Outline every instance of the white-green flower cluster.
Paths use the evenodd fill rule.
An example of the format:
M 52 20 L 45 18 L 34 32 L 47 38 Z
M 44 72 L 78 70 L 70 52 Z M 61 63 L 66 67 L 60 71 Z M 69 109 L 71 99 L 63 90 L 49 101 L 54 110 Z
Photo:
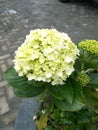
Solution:
M 80 47 L 84 50 L 88 51 L 93 54 L 98 55 L 98 41 L 94 40 L 85 40 L 78 43 L 79 48 Z
M 59 32 L 55 29 L 37 29 L 35 30 L 31 30 L 29 35 L 27 35 L 25 42 L 20 46 L 16 52 L 16 55 L 14 61 L 14 67 L 17 72 L 18 72 L 19 76 L 24 76 L 24 75 L 30 80 L 40 81 L 49 82 L 53 85 L 63 84 L 67 77 L 69 77 L 74 70 L 74 68 L 73 66 L 77 57 L 78 53 L 79 55 L 79 50 L 78 50 L 76 45 L 74 44 L 66 33 L 63 33 Z

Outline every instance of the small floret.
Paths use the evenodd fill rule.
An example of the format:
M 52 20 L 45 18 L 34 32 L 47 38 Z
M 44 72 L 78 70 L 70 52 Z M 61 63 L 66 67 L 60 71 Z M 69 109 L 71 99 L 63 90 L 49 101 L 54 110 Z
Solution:
M 90 79 L 88 75 L 84 73 L 78 73 L 76 77 L 76 81 L 80 83 L 82 86 L 86 86 L 90 81 Z

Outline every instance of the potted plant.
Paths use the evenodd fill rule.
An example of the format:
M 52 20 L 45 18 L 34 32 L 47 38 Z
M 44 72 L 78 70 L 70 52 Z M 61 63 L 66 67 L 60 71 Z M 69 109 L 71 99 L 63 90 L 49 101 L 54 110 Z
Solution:
M 33 118 L 35 120 L 36 124 L 38 130 L 97 130 L 97 118 L 98 96 L 98 75 L 97 71 L 98 67 L 98 42 L 95 40 L 85 40 L 80 42 L 76 45 L 72 42 L 70 38 L 66 33 L 62 33 L 54 29 L 38 29 L 30 31 L 29 35 L 26 36 L 26 39 L 22 45 L 18 49 L 15 53 L 15 57 L 13 61 L 15 66 L 11 66 L 4 74 L 5 78 L 8 82 L 14 89 L 16 95 L 23 98 L 28 97 L 33 97 L 38 96 L 38 100 L 40 101 L 40 105 L 39 110 Z

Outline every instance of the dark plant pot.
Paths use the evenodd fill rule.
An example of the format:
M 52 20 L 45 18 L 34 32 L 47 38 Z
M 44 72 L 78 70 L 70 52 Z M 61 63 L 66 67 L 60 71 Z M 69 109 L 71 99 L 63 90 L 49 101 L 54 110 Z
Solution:
M 15 125 L 15 130 L 37 130 L 36 127 L 35 121 L 33 119 L 33 115 L 34 117 L 36 110 L 37 112 L 40 104 L 35 100 L 38 98 L 33 97 L 35 98 L 26 99 L 25 98 L 20 106 L 19 111 L 16 118 Z

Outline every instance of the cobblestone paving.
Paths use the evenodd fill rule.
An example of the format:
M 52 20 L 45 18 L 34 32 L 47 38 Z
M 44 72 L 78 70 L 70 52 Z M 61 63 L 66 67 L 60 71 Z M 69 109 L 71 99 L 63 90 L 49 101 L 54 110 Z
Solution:
M 12 88 L 8 86 L 7 82 L 4 80 L 3 75 L 4 71 L 11 65 L 13 64 L 12 61 L 12 60 L 14 56 L 14 52 L 17 48 L 23 41 L 25 39 L 22 37 L 25 36 L 25 31 L 21 33 L 24 35 L 19 35 L 19 33 L 21 28 L 20 25 L 20 21 L 18 24 L 18 20 L 22 19 L 13 8 L 13 4 L 15 4 L 10 0 L 1 0 L 0 3 L 0 130 L 14 130 L 14 124 L 17 112 L 18 112 L 19 104 L 20 106 L 21 99 L 17 98 L 14 94 Z M 24 21 L 22 22 L 25 22 L 25 26 L 26 26 L 26 22 Z
M 16 97 L 13 92 L 12 88 L 8 86 L 7 82 L 4 80 L 3 75 L 4 71 L 11 65 L 13 64 L 12 61 L 14 56 L 14 52 L 24 40 L 25 39 L 25 35 L 28 34 L 29 30 L 37 28 L 44 28 L 49 27 L 49 28 L 53 27 L 64 31 L 66 30 L 71 35 L 74 40 L 75 41 L 78 37 L 78 40 L 84 39 L 86 34 L 87 38 L 92 38 L 98 40 L 98 31 L 97 27 L 98 23 L 98 10 L 94 10 L 92 7 L 91 10 L 87 8 L 87 12 L 84 16 L 84 12 L 83 7 L 78 7 L 76 12 L 80 11 L 80 17 L 77 18 L 78 15 L 74 13 L 75 7 L 76 9 L 75 4 L 71 5 L 72 6 L 72 10 L 69 9 L 68 6 L 58 2 L 58 0 L 50 0 L 50 4 L 49 6 L 48 4 L 48 0 L 44 1 L 45 0 L 22 0 L 24 1 L 16 0 L 0 0 L 0 130 L 13 130 L 14 128 L 14 123 L 15 119 L 19 106 L 21 102 L 21 99 Z M 55 6 L 54 5 L 55 1 L 58 6 L 59 3 L 59 7 L 58 7 L 54 9 L 51 5 L 53 4 L 54 8 Z M 72 19 L 78 21 L 76 22 L 71 21 L 71 20 L 74 14 L 74 18 Z M 59 15 L 66 15 L 65 19 Z M 62 10 L 65 8 L 67 14 Z M 57 11 L 61 12 L 61 14 L 57 14 Z M 79 26 L 79 22 L 81 23 L 81 26 Z M 84 32 L 86 28 L 87 32 Z M 43 2 L 44 3 L 46 4 L 44 6 Z M 65 25 L 65 21 L 66 19 L 66 23 Z M 78 23 L 79 18 L 80 20 Z M 95 24 L 94 25 L 94 26 L 91 25 Z

